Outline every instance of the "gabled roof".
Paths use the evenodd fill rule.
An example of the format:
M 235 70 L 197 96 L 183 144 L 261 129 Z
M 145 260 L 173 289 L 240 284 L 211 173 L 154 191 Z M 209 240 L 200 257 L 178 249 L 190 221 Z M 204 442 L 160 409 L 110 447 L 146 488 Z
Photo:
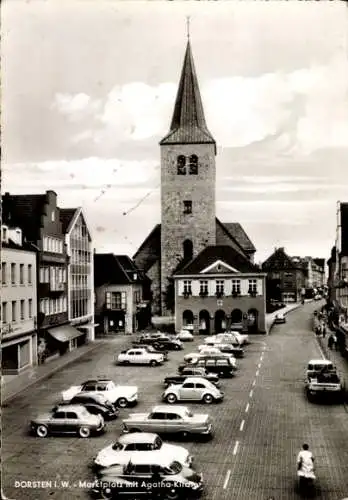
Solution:
M 301 266 L 293 261 L 291 257 L 286 254 L 283 247 L 275 249 L 272 255 L 262 264 L 262 269 L 265 271 L 274 271 L 284 269 L 294 269 Z
M 66 234 L 69 230 L 74 217 L 78 209 L 79 208 L 60 208 L 60 219 L 62 223 L 62 229 L 64 234 Z
M 145 278 L 142 272 L 140 272 L 128 256 L 123 255 L 119 256 L 110 253 L 105 254 L 94 254 L 94 281 L 96 287 L 106 284 L 123 285 L 143 282 L 144 278 Z M 134 279 L 135 272 L 138 276 Z
M 39 233 L 41 218 L 46 200 L 46 194 L 35 194 L 13 195 L 6 193 L 2 198 L 2 221 L 8 225 L 21 227 L 23 234 L 28 241 L 37 241 L 39 238 Z
M 240 245 L 244 251 L 249 252 L 257 252 L 255 247 L 247 235 L 240 223 L 234 222 L 223 222 L 224 226 L 231 235 Z
M 324 269 L 325 267 L 325 259 L 323 258 L 313 258 L 313 260 L 317 266 L 318 266 Z
M 208 143 L 216 145 L 215 141 L 207 127 L 197 78 L 191 48 L 190 41 L 188 41 L 181 75 L 171 124 L 169 133 L 164 137 L 160 143 L 161 145 L 168 144 L 197 144 Z
M 225 263 L 230 267 L 235 269 L 242 273 L 261 273 L 260 269 L 255 265 L 251 263 L 248 259 L 239 253 L 232 247 L 225 245 L 219 246 L 208 246 L 203 250 L 193 259 L 175 274 L 175 276 L 186 275 L 191 275 L 198 274 L 205 270 L 214 264 L 218 261 Z

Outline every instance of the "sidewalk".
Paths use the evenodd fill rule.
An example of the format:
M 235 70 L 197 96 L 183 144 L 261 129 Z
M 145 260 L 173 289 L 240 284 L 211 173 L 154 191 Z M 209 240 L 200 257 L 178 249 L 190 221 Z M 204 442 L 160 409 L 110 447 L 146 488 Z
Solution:
M 300 307 L 301 303 L 299 302 L 297 303 L 289 304 L 287 305 L 283 308 L 278 310 L 271 313 L 266 314 L 266 334 L 269 334 L 274 324 L 275 318 L 277 314 L 282 314 L 286 315 L 290 312 Z
M 11 376 L 1 376 L 1 403 L 3 404 L 9 401 L 32 385 L 43 380 L 52 374 L 73 363 L 86 354 L 96 349 L 106 342 L 121 344 L 129 341 L 129 336 L 119 336 L 119 337 L 97 339 L 95 341 L 80 347 L 58 358 L 53 360 L 46 364 L 36 366 L 28 369 L 17 375 Z

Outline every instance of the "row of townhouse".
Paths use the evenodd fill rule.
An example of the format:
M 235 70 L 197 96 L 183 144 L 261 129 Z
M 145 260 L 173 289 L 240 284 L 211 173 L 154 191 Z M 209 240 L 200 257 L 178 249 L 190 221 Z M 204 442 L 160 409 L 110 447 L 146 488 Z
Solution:
M 48 191 L 44 194 L 32 195 L 13 195 L 6 193 L 2 199 L 2 216 L 1 239 L 2 243 L 1 266 L 2 277 L 1 324 L 2 332 L 1 345 L 3 374 L 14 374 L 29 366 L 51 359 L 94 339 L 94 292 L 93 251 L 91 237 L 81 208 L 65 209 L 57 207 L 57 194 L 53 191 Z
M 348 202 L 338 202 L 336 216 L 336 233 L 335 244 L 331 250 L 331 255 L 327 262 L 329 271 L 328 278 L 328 291 L 329 305 L 331 308 L 332 319 L 337 328 L 338 340 L 342 351 L 348 353 Z

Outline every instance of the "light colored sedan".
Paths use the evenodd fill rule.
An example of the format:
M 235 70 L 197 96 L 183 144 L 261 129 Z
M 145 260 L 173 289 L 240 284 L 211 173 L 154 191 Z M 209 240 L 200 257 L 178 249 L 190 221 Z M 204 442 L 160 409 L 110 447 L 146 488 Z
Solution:
M 102 449 L 98 454 L 94 461 L 95 467 L 100 469 L 114 465 L 120 465 L 127 464 L 132 460 L 132 456 L 140 452 L 147 452 L 149 459 L 150 460 L 156 457 L 166 456 L 170 456 L 173 461 L 177 461 L 183 466 L 191 467 L 194 457 L 190 455 L 187 449 L 181 446 L 174 445 L 163 442 L 161 438 L 156 433 L 138 432 L 121 435 L 115 442 Z
M 171 385 L 162 395 L 163 400 L 170 404 L 183 401 L 199 401 L 208 404 L 215 402 L 222 401 L 224 397 L 224 393 L 206 379 L 198 377 L 188 377 L 183 384 L 179 384 Z
M 194 339 L 194 337 L 192 333 L 187 330 L 181 330 L 177 335 L 176 337 L 177 339 L 185 342 L 186 341 L 193 341 Z

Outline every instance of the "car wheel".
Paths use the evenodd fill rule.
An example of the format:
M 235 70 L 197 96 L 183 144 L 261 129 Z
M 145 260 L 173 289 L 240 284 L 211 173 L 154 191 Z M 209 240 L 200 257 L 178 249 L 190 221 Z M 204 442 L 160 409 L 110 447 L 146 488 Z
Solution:
M 181 431 L 180 434 L 181 438 L 186 439 L 189 437 L 190 433 L 188 431 L 184 430 L 185 431 Z
M 129 365 L 130 363 L 130 361 L 128 360 L 124 360 L 123 363 L 125 365 Z
M 119 398 L 116 403 L 117 406 L 121 408 L 126 408 L 128 406 L 128 402 L 126 398 L 122 397 L 124 398 Z
M 207 404 L 211 404 L 212 403 L 214 398 L 213 397 L 211 394 L 205 394 L 203 397 L 203 402 Z
M 113 494 L 111 488 L 107 486 L 102 487 L 101 496 L 103 499 L 107 499 L 109 500 L 113 498 Z
M 151 368 L 152 367 L 157 366 L 157 364 L 158 364 L 156 360 L 151 360 L 150 363 Z
M 175 344 L 174 347 L 175 350 L 179 350 L 180 348 L 180 346 Z
M 84 426 L 83 426 L 79 428 L 79 436 L 82 438 L 88 438 L 90 435 L 90 429 L 88 427 Z
M 39 425 L 38 427 L 37 425 L 36 432 L 37 436 L 43 438 L 47 437 L 48 433 L 48 428 L 44 425 Z
M 177 396 L 173 393 L 171 393 L 166 396 L 166 400 L 169 404 L 173 404 L 176 403 L 177 399 Z
M 179 493 L 174 489 L 176 488 L 170 488 L 169 491 L 166 492 L 164 498 L 166 500 L 175 500 L 179 499 Z

